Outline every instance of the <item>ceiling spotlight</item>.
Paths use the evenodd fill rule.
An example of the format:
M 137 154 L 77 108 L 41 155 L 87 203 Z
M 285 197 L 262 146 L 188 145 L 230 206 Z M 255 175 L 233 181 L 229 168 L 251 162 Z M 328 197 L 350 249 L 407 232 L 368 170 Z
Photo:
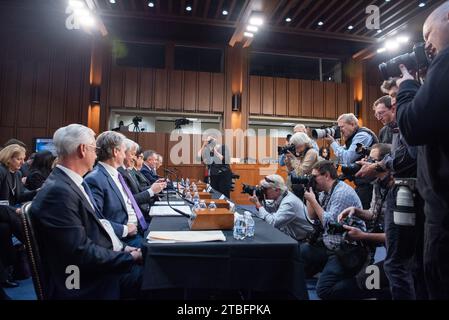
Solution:
M 76 0 L 70 0 L 69 3 L 69 5 L 73 8 L 82 8 L 84 7 L 84 3 L 80 1 Z
M 421 8 L 427 5 L 425 4 L 427 3 L 422 2 L 421 3 L 420 2 L 418 6 Z
M 222 15 L 226 16 L 227 14 L 228 16 L 228 11 L 227 10 L 223 10 L 222 13 Z
M 403 43 L 408 43 L 409 41 L 409 37 L 405 36 L 399 36 L 397 39 L 398 42 Z
M 80 23 L 85 26 L 87 27 L 91 27 L 95 25 L 95 21 L 93 17 L 89 15 L 88 16 L 84 16 L 80 18 Z
M 253 38 L 254 36 L 254 34 L 250 32 L 244 32 L 244 36 L 249 38 Z
M 293 20 L 289 17 L 288 17 L 284 20 L 287 22 L 291 22 Z
M 378 34 L 382 32 L 383 31 L 379 29 L 378 31 L 377 29 L 377 32 Z
M 148 8 L 149 7 L 153 8 L 154 7 L 154 3 L 153 2 L 149 2 L 148 4 Z
M 377 51 L 377 53 L 382 53 L 386 51 L 387 49 L 383 47 L 381 49 L 380 47 Z
M 259 26 L 263 25 L 264 21 L 262 17 L 257 17 L 255 16 L 250 18 L 249 23 L 252 25 Z
M 114 0 L 110 0 L 109 1 L 111 4 L 115 4 L 117 2 Z
M 354 28 L 351 24 L 349 27 L 348 25 L 348 30 L 353 30 Z
M 246 29 L 248 30 L 246 31 L 252 32 L 256 32 L 258 31 L 258 27 L 252 25 L 248 25 Z
M 74 11 L 75 15 L 79 16 L 80 17 L 85 16 L 89 16 L 90 14 L 90 12 L 88 10 L 84 9 L 80 8 L 82 9 L 75 9 Z
M 188 12 L 192 11 L 192 7 L 191 6 L 187 6 L 186 9 L 186 11 L 190 11 Z
M 397 41 L 387 40 L 385 44 L 385 48 L 390 51 L 393 51 L 398 49 L 399 47 L 399 43 L 395 42 Z
M 324 22 L 320 21 L 318 22 L 318 26 L 323 26 L 324 24 Z

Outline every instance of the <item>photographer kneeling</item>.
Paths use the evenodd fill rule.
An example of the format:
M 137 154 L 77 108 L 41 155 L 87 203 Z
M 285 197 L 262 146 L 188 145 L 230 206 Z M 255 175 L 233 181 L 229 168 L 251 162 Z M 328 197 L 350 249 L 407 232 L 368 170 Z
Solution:
M 363 210 L 358 208 L 352 207 L 345 210 L 339 215 L 338 222 L 343 223 L 347 218 L 356 216 L 366 222 L 368 232 L 364 232 L 359 229 L 349 226 L 343 225 L 346 230 L 348 230 L 347 236 L 348 240 L 363 241 L 371 248 L 371 259 L 370 264 L 374 263 L 374 258 L 376 247 L 380 245 L 384 246 L 386 242 L 384 220 L 385 212 L 387 209 L 387 203 L 386 198 L 390 188 L 394 185 L 394 179 L 390 172 L 377 172 L 375 175 L 376 179 L 373 184 L 373 195 L 370 210 Z M 380 271 L 380 288 L 374 290 L 367 287 L 366 280 L 371 274 L 362 269 L 358 276 L 354 279 L 361 291 L 354 296 L 361 298 L 386 298 L 391 299 L 389 284 L 387 277 L 384 270 L 384 260 L 375 264 Z M 391 151 L 391 146 L 388 144 L 377 144 L 372 147 L 368 161 L 375 164 L 383 160 Z
M 303 202 L 288 190 L 282 177 L 278 175 L 270 175 L 260 182 L 260 188 L 262 189 L 263 199 L 258 198 L 256 190 L 250 200 L 255 204 L 257 211 L 256 215 L 267 222 L 298 241 L 302 241 L 306 239 L 309 234 L 313 231 L 313 227 L 309 223 L 306 218 L 307 212 Z M 273 200 L 272 204 L 268 205 L 264 200 Z M 263 202 L 264 206 L 260 203 Z
M 343 114 L 338 119 L 338 125 L 345 140 L 345 147 L 339 145 L 332 136 L 329 135 L 324 139 L 329 142 L 334 152 L 338 159 L 340 164 L 348 166 L 363 158 L 363 155 L 356 152 L 357 148 L 357 144 L 360 144 L 367 148 L 368 148 L 377 143 L 378 143 L 378 138 L 369 128 L 359 127 L 359 123 L 354 114 Z M 355 190 L 360 198 L 364 209 L 368 209 L 370 205 L 372 193 L 372 186 L 369 179 L 360 178 L 356 178 L 354 182 L 356 186 Z
M 311 187 L 304 195 L 307 202 L 308 215 L 311 220 L 319 220 L 316 226 L 323 230 L 322 239 L 311 240 L 307 243 L 303 243 L 300 248 L 300 256 L 303 263 L 307 277 L 311 277 L 317 273 L 321 272 L 317 285 L 317 294 L 322 299 L 347 299 L 353 297 L 353 293 L 357 288 L 352 278 L 360 271 L 368 256 L 367 251 L 362 247 L 346 240 L 345 236 L 346 230 L 337 221 L 338 215 L 346 209 L 351 207 L 362 208 L 360 200 L 354 190 L 347 184 L 337 179 L 338 175 L 334 163 L 327 161 L 321 161 L 315 165 L 312 172 L 316 185 L 316 191 L 320 192 L 318 201 Z M 365 224 L 359 218 L 354 218 L 346 224 L 357 227 L 365 228 Z

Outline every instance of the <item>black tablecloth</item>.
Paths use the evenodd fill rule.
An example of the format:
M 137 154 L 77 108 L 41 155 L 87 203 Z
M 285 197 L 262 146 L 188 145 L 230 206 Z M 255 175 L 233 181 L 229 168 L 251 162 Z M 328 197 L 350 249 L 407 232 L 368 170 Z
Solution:
M 255 218 L 256 226 L 254 238 L 242 240 L 235 240 L 232 235 L 232 230 L 224 231 L 226 242 L 180 243 L 144 243 L 142 247 L 145 261 L 142 290 L 177 288 L 217 289 L 230 290 L 248 289 L 256 291 L 287 291 L 299 299 L 308 299 L 304 276 L 303 267 L 298 261 L 298 242 L 259 219 Z M 187 219 L 182 217 L 154 217 L 148 230 L 157 231 L 185 231 L 189 230 Z

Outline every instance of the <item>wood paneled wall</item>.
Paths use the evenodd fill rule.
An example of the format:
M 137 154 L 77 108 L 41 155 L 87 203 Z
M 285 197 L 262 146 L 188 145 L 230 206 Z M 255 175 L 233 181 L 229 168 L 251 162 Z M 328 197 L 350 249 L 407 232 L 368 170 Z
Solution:
M 107 108 L 125 108 L 143 110 L 150 110 L 184 112 L 213 113 L 223 113 L 225 102 L 225 74 L 200 72 L 142 68 L 121 67 L 110 64 L 109 83 L 104 83 L 104 88 L 107 93 Z
M 26 32 L 15 34 L 0 33 L 0 37 L 2 45 L 0 52 L 0 144 L 11 138 L 16 138 L 25 142 L 31 152 L 34 137 L 52 136 L 55 130 L 60 127 L 72 123 L 78 123 L 87 124 L 87 113 L 89 101 L 90 38 L 86 36 L 81 36 L 74 33 L 69 36 L 58 37 L 47 34 L 43 36 L 38 33 Z
M 249 82 L 249 102 L 250 114 L 255 115 L 294 117 L 321 119 L 336 119 L 339 115 L 349 112 L 354 112 L 352 99 L 350 99 L 350 91 L 347 84 L 339 84 L 327 82 L 267 77 L 251 76 Z
M 382 96 L 384 95 L 380 90 L 380 85 L 367 85 L 366 95 L 367 99 L 367 108 L 366 112 L 363 113 L 366 114 L 365 120 L 366 118 L 366 123 L 363 125 L 373 130 L 377 135 L 383 126 L 381 122 L 377 119 L 376 119 L 374 115 L 374 111 L 372 109 L 374 102 Z

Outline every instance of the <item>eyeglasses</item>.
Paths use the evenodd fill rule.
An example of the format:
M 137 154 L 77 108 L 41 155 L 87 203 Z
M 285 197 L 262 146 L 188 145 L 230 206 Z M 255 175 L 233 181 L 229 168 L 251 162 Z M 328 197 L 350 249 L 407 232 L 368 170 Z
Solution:
M 95 146 L 97 145 L 88 144 L 85 146 L 89 147 L 94 148 L 95 151 L 99 150 L 102 148 Z
M 388 112 L 389 112 L 389 110 L 387 111 L 376 112 L 375 115 L 376 119 L 382 119 L 384 115 Z

